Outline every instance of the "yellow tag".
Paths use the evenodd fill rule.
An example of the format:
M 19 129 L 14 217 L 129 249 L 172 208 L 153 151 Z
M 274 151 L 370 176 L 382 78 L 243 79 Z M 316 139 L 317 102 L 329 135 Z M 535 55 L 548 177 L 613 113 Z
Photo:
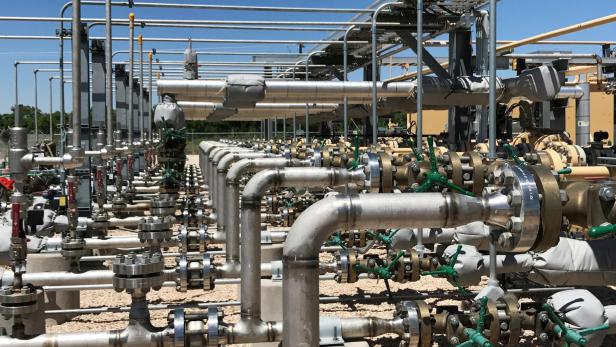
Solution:
M 66 198 L 65 196 L 61 196 L 60 198 L 59 196 L 59 206 L 64 207 L 66 206 Z

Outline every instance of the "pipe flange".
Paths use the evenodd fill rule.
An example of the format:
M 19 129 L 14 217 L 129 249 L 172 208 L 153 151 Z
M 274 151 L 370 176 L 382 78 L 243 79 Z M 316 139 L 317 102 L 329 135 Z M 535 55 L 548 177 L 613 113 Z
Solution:
M 456 152 L 451 151 L 443 155 L 443 160 L 447 163 L 446 170 L 448 175 L 451 179 L 453 183 L 459 186 L 464 186 L 463 168 L 462 161 L 460 155 Z
M 186 255 L 180 255 L 178 259 L 178 263 L 177 270 L 178 274 L 177 283 L 178 281 L 177 290 L 180 292 L 186 292 L 188 288 L 188 260 Z
M 562 228 L 562 219 L 563 211 L 559 185 L 557 180 L 551 170 L 543 166 L 534 165 L 528 167 L 534 175 L 536 183 L 541 195 L 541 211 L 540 232 L 533 247 L 533 251 L 545 251 L 558 243 Z
M 199 241 L 199 253 L 203 253 L 207 251 L 207 235 L 206 230 L 204 226 L 202 226 L 197 230 Z
M 509 318 L 508 324 L 506 332 L 508 332 L 508 341 L 507 345 L 515 345 L 519 343 L 519 339 L 522 334 L 522 317 L 520 313 L 520 308 L 518 300 L 515 296 L 510 294 L 506 294 L 501 300 L 505 303 L 505 307 L 506 313 Z
M 220 315 L 217 307 L 208 307 L 207 334 L 207 347 L 215 347 L 219 346 L 218 342 L 220 333 L 219 331 L 220 325 L 219 319 Z
M 338 271 L 335 278 L 338 283 L 349 283 L 349 274 L 350 266 L 349 257 L 349 253 L 347 249 L 340 249 L 336 257 L 338 265 Z
M 406 328 L 406 332 L 404 335 L 405 346 L 412 347 L 420 347 L 420 338 L 421 334 L 420 327 L 420 316 L 419 309 L 415 301 L 403 301 L 396 304 L 395 317 L 399 317 L 403 319 L 403 323 Z
M 202 265 L 202 274 L 203 290 L 213 290 L 215 286 L 215 274 L 213 262 L 213 255 L 206 252 L 203 256 Z
M 312 166 L 315 167 L 322 167 L 323 163 L 322 153 L 322 149 L 320 148 L 316 148 L 315 147 L 314 152 L 311 158 Z
M 485 174 L 486 168 L 483 162 L 483 160 L 480 154 L 476 152 L 467 152 L 463 155 L 469 158 L 469 164 L 473 170 L 473 175 L 472 179 L 473 183 L 471 191 L 477 195 L 481 195 L 484 185 Z
M 372 193 L 378 193 L 380 188 L 381 172 L 380 164 L 378 155 L 374 153 L 368 152 L 369 153 L 364 153 L 361 160 L 364 165 L 364 170 L 366 177 L 364 187 L 366 190 Z
M 26 315 L 36 312 L 38 309 L 38 304 L 43 298 L 43 291 L 30 285 L 25 285 L 20 289 L 16 289 L 12 286 L 8 285 L 0 289 L 0 314 L 7 318 Z
M 178 308 L 173 311 L 173 327 L 174 331 L 173 336 L 174 347 L 185 347 L 185 341 L 186 337 L 185 332 L 185 323 L 186 325 L 185 318 L 184 309 Z
M 113 280 L 113 286 L 116 291 L 121 291 L 125 290 L 129 292 L 137 289 L 148 290 L 152 288 L 156 290 L 160 289 L 164 281 L 162 274 L 164 264 L 160 253 L 153 253 L 145 252 L 140 254 L 130 253 L 127 255 L 118 255 L 114 260 L 112 268 L 114 273 Z
M 188 243 L 189 245 L 188 236 L 188 230 L 186 226 L 182 225 L 180 228 L 178 236 L 178 240 L 180 253 L 187 253 L 189 250 Z
M 391 193 L 393 190 L 393 185 L 394 187 L 392 156 L 386 153 L 380 153 L 379 155 L 382 168 L 380 186 L 381 184 L 381 192 L 386 193 Z
M 529 169 L 524 166 L 512 164 L 507 162 L 502 162 L 495 165 L 492 173 L 490 182 L 493 186 L 492 193 L 485 192 L 489 196 L 491 213 L 489 223 L 506 229 L 499 235 L 499 244 L 503 250 L 513 252 L 525 252 L 532 249 L 539 235 L 541 207 L 539 191 L 534 176 Z
M 80 257 L 84 255 L 85 249 L 84 251 L 85 241 L 82 239 L 72 239 L 68 237 L 62 240 L 61 245 L 61 253 L 63 257 Z
M 151 214 L 155 215 L 164 216 L 171 215 L 175 214 L 176 210 L 176 206 L 175 199 L 167 198 L 153 198 L 151 201 L 150 210 Z M 174 191 L 170 191 L 166 190 L 164 192 L 162 187 L 161 189 L 161 193 L 170 194 L 178 193 L 178 189 L 171 189 Z

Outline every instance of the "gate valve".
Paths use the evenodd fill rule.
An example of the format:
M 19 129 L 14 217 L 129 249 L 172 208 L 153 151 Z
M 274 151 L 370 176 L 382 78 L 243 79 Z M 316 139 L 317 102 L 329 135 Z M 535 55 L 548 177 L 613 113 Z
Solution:
M 336 232 L 338 233 L 333 234 L 330 238 L 325 244 L 327 246 L 338 246 L 342 248 L 343 249 L 347 249 L 346 244 L 343 238 L 342 237 L 340 232 Z
M 398 232 L 398 229 L 394 229 L 392 230 L 391 230 L 387 233 L 383 233 L 383 234 L 375 232 L 369 231 L 365 234 L 380 242 L 386 246 L 386 248 L 388 248 L 392 245 L 394 235 Z
M 504 144 L 503 147 L 505 151 L 508 155 L 516 164 L 521 165 L 525 165 L 526 163 L 520 159 L 517 150 L 510 144 Z
M 479 316 L 477 322 L 476 328 L 465 328 L 463 333 L 467 336 L 468 340 L 462 343 L 457 345 L 456 347 L 492 347 L 493 345 L 483 334 L 485 322 L 486 314 L 486 307 L 488 302 L 488 298 L 484 296 L 480 300 L 480 307 Z
M 424 192 L 431 188 L 438 186 L 446 187 L 456 192 L 469 196 L 476 196 L 473 192 L 468 191 L 450 182 L 448 178 L 440 174 L 438 170 L 436 158 L 434 151 L 433 138 L 428 136 L 429 154 L 429 158 L 431 167 L 429 172 L 426 174 L 425 181 L 419 186 L 415 190 L 415 192 Z
M 349 169 L 354 170 L 358 168 L 360 163 L 359 142 L 359 137 L 355 135 L 353 142 L 354 149 L 353 160 L 350 164 L 350 165 Z
M 385 280 L 389 280 L 394 275 L 395 269 L 394 269 L 400 259 L 405 255 L 405 251 L 400 251 L 392 260 L 389 264 L 386 263 L 380 266 L 370 267 L 365 266 L 359 263 L 356 264 L 356 269 L 364 272 L 373 274 L 377 277 Z
M 571 343 L 580 346 L 586 346 L 587 340 L 584 336 L 591 334 L 598 331 L 606 330 L 610 327 L 607 323 L 599 326 L 581 329 L 575 329 L 567 327 L 563 321 L 560 318 L 552 306 L 546 303 L 542 307 L 546 312 L 551 321 L 556 325 L 553 328 L 554 333 L 563 340 L 563 347 L 569 347 Z
M 448 264 L 438 266 L 435 270 L 429 271 L 424 271 L 420 274 L 423 276 L 431 276 L 450 279 L 453 281 L 459 291 L 466 292 L 466 290 L 459 284 L 458 279 L 458 274 L 454 267 L 456 263 L 458 257 L 462 249 L 462 245 L 458 245 L 455 253 L 451 257 Z
M 412 139 L 413 138 L 409 138 L 408 141 L 410 147 L 412 151 L 416 158 L 416 162 L 422 162 L 424 158 L 421 149 L 416 145 Z
M 588 232 L 588 236 L 591 238 L 597 238 L 610 234 L 616 233 L 616 225 L 614 224 L 607 224 L 605 225 L 595 226 L 590 228 Z

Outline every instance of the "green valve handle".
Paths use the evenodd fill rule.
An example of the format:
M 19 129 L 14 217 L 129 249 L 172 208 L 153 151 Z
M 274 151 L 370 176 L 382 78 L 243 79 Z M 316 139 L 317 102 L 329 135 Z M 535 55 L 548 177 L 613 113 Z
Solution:
M 511 159 L 513 159 L 516 164 L 521 165 L 525 165 L 525 162 L 524 162 L 519 158 L 517 150 L 511 145 L 509 144 L 504 144 L 503 147 Z
M 409 145 L 415 156 L 417 162 L 422 162 L 423 160 L 423 154 L 420 148 L 416 145 L 412 139 L 413 138 L 410 138 L 408 139 Z
M 477 321 L 477 325 L 475 329 L 471 328 L 465 328 L 463 333 L 467 336 L 468 340 L 456 346 L 457 347 L 492 347 L 493 345 L 483 334 L 485 323 L 486 316 L 487 312 L 487 308 L 488 298 L 484 296 L 480 300 L 481 307 L 480 305 L 479 317 Z
M 546 312 L 551 320 L 555 325 L 553 329 L 554 333 L 563 339 L 563 346 L 568 347 L 572 343 L 581 346 L 585 346 L 587 343 L 587 339 L 583 337 L 595 332 L 608 329 L 610 325 L 604 324 L 600 326 L 582 329 L 576 329 L 568 328 L 556 313 L 553 307 L 545 302 L 542 307 Z
M 334 234 L 330 237 L 330 239 L 326 242 L 326 246 L 338 246 L 342 248 L 342 249 L 346 249 L 346 245 L 340 233 L 339 232 Z
M 382 266 L 378 266 L 371 268 L 364 266 L 360 264 L 356 264 L 356 269 L 369 273 L 373 273 L 379 278 L 386 280 L 390 279 L 393 275 L 395 265 L 398 263 L 399 259 L 405 255 L 405 251 L 400 251 L 393 259 L 390 263 Z
M 434 150 L 433 140 L 432 136 L 428 136 L 429 153 L 430 167 L 430 172 L 426 173 L 425 181 L 415 189 L 415 192 L 424 192 L 436 186 L 441 186 L 446 187 L 456 192 L 469 196 L 476 196 L 473 192 L 468 191 L 450 182 L 448 178 L 440 174 L 438 170 L 436 157 Z
M 591 227 L 588 232 L 588 236 L 591 238 L 596 238 L 604 236 L 609 234 L 616 233 L 616 225 L 614 224 L 608 224 L 610 225 L 597 226 Z
M 374 239 L 379 241 L 385 245 L 385 246 L 390 247 L 393 241 L 393 237 L 398 231 L 398 229 L 396 229 L 384 234 L 377 233 L 370 231 L 366 234 Z
M 462 245 L 458 245 L 456 252 L 452 256 L 448 264 L 439 266 L 435 270 L 431 271 L 425 271 L 421 272 L 421 276 L 431 276 L 452 279 L 457 288 L 461 292 L 466 292 L 466 289 L 461 286 L 458 281 L 458 274 L 454 267 L 458 257 L 462 249 Z
M 572 170 L 570 167 L 567 167 L 557 171 L 558 174 L 560 175 L 571 174 Z
M 354 158 L 351 164 L 350 168 L 354 170 L 355 168 L 356 170 L 359 165 L 359 138 L 360 137 L 356 136 L 354 138 Z

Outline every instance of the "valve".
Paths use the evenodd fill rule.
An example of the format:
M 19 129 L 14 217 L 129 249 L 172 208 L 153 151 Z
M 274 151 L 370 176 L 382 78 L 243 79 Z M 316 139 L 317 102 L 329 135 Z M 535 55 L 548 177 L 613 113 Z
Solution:
M 426 174 L 425 181 L 419 186 L 415 190 L 415 192 L 424 192 L 431 188 L 437 186 L 441 186 L 446 187 L 456 192 L 469 196 L 476 196 L 473 192 L 468 191 L 450 182 L 448 178 L 440 174 L 438 170 L 436 158 L 434 151 L 433 139 L 430 135 L 428 138 L 429 151 L 430 171 Z
M 416 158 L 416 162 L 422 162 L 424 158 L 421 149 L 416 145 L 412 139 L 413 138 L 409 138 L 408 141 L 411 149 Z
M 552 306 L 546 303 L 542 307 L 548 315 L 550 319 L 555 325 L 553 328 L 554 333 L 563 340 L 563 347 L 569 347 L 571 343 L 580 346 L 585 346 L 587 343 L 585 336 L 598 331 L 606 330 L 610 327 L 607 323 L 596 327 L 581 329 L 575 329 L 567 327 L 563 321 L 560 318 Z
M 595 226 L 590 228 L 588 232 L 588 236 L 591 238 L 598 238 L 609 234 L 616 233 L 616 225 L 614 224 L 607 224 L 605 225 Z
M 398 263 L 399 260 L 405 255 L 405 251 L 400 251 L 392 260 L 390 263 L 386 263 L 382 265 L 378 266 L 370 267 L 365 266 L 359 263 L 356 264 L 356 269 L 361 271 L 374 274 L 378 278 L 384 279 L 385 280 L 389 280 L 394 274 L 394 268 Z
M 464 333 L 469 340 L 457 345 L 456 347 L 492 347 L 493 345 L 483 334 L 485 322 L 486 314 L 486 307 L 488 302 L 488 298 L 484 296 L 480 300 L 480 305 L 479 316 L 477 320 L 476 328 L 465 328 Z
M 330 236 L 329 240 L 324 244 L 327 246 L 338 246 L 342 248 L 343 249 L 347 249 L 346 244 L 340 232 L 338 232 Z
M 503 147 L 505 151 L 508 155 L 516 164 L 521 165 L 525 165 L 526 163 L 520 159 L 517 151 L 515 147 L 514 147 L 510 144 L 504 144 Z
M 439 265 L 435 270 L 429 271 L 424 271 L 420 274 L 423 276 L 431 276 L 444 278 L 451 279 L 459 291 L 466 292 L 466 289 L 461 286 L 458 281 L 458 274 L 454 267 L 456 263 L 458 257 L 462 249 L 462 245 L 458 245 L 455 253 L 451 257 L 447 265 Z
M 384 244 L 388 250 L 391 245 L 392 244 L 394 235 L 398 232 L 398 229 L 393 229 L 388 232 L 383 234 L 370 231 L 369 230 L 366 234 L 376 240 Z
M 350 165 L 349 169 L 353 170 L 357 169 L 360 163 L 359 148 L 359 137 L 357 136 L 355 136 L 353 141 L 354 141 L 354 158 Z

